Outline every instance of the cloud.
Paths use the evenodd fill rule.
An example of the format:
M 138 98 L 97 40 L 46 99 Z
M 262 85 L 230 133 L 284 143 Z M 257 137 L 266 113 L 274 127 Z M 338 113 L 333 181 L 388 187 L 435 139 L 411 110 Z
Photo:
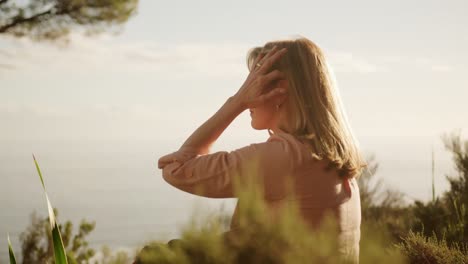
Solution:
M 379 61 L 393 71 L 397 71 L 404 67 L 405 69 L 409 68 L 413 70 L 427 71 L 440 72 L 451 72 L 456 70 L 456 67 L 442 63 L 431 58 L 427 57 L 405 57 L 398 55 L 380 55 L 374 57 L 375 61 Z
M 170 45 L 157 43 L 150 41 L 139 41 L 125 42 L 119 41 L 114 37 L 105 34 L 91 38 L 77 34 L 71 34 L 69 46 L 58 46 L 47 43 L 38 43 L 23 39 L 8 38 L 11 52 L 7 63 L 16 65 L 19 69 L 32 67 L 34 70 L 44 64 L 62 71 L 83 70 L 95 69 L 103 71 L 107 69 L 138 72 L 160 73 L 166 75 L 193 74 L 191 75 L 201 74 L 212 77 L 237 77 L 246 73 L 245 57 L 250 45 L 239 43 L 187 43 Z
M 33 42 L 25 38 L 17 39 L 10 38 L 11 50 L 8 63 L 17 65 L 18 68 L 29 67 L 37 68 L 46 63 L 50 66 L 63 71 L 96 69 L 102 71 L 110 68 L 115 71 L 131 71 L 143 73 L 160 73 L 166 75 L 202 75 L 206 77 L 218 77 L 222 78 L 239 77 L 244 77 L 248 72 L 245 61 L 247 52 L 253 46 L 247 43 L 219 42 L 204 42 L 165 44 L 148 41 L 118 41 L 116 37 L 106 34 L 101 35 L 91 38 L 73 32 L 70 36 L 70 42 L 68 46 L 62 46 Z M 329 57 L 332 66 L 336 72 L 372 73 L 386 70 L 385 68 L 348 52 L 335 51 L 330 53 Z
M 61 105 L 39 104 L 4 103 L 0 105 L 0 115 L 18 115 L 43 118 L 60 118 L 81 117 L 85 118 L 96 117 L 109 117 L 125 119 L 131 119 L 152 120 L 161 119 L 163 111 L 158 106 L 146 104 L 130 104 L 126 105 L 112 104 L 89 104 L 78 106 Z
M 110 70 L 114 72 L 118 71 L 158 74 L 162 76 L 200 76 L 204 78 L 243 78 L 248 72 L 245 62 L 247 52 L 253 46 L 248 43 L 221 42 L 159 43 L 150 40 L 122 41 L 110 34 L 104 34 L 92 37 L 88 37 L 77 33 L 71 33 L 69 46 L 61 46 L 48 43 L 37 43 L 24 38 L 6 38 L 8 53 L 4 49 L 0 50 L 0 56 L 3 60 L 0 66 L 0 71 L 29 68 L 36 69 L 45 64 L 57 71 L 69 72 L 74 71 L 87 71 L 91 70 L 102 71 Z M 384 72 L 397 71 L 403 67 L 409 67 L 426 71 L 446 72 L 453 71 L 454 67 L 438 62 L 426 57 L 412 58 L 395 55 L 361 56 L 352 52 L 335 50 L 326 54 L 331 66 L 335 72 L 370 74 Z
M 433 70 L 431 71 L 438 72 L 451 72 L 453 69 L 453 67 L 446 65 L 433 65 L 431 69 Z
M 336 51 L 334 52 L 330 52 L 328 56 L 331 66 L 335 72 L 346 72 L 366 74 L 380 72 L 385 72 L 389 70 L 386 67 L 375 64 L 368 61 L 366 59 L 360 58 L 348 52 L 342 52 Z

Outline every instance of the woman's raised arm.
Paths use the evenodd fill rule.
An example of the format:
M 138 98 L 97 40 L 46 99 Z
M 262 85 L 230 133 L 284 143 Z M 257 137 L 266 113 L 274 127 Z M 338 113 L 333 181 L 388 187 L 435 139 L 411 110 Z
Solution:
M 183 144 L 179 150 L 175 152 L 160 158 L 158 162 L 158 167 L 163 170 L 163 175 L 167 181 L 177 187 L 186 186 L 186 190 L 193 193 L 196 184 L 207 179 L 214 180 L 213 184 L 219 187 L 213 187 L 217 193 L 207 195 L 220 196 L 227 196 L 232 197 L 232 189 L 231 182 L 227 180 L 232 178 L 231 168 L 236 168 L 238 174 L 246 163 L 245 161 L 250 161 L 254 159 L 255 148 L 255 144 L 246 147 L 229 153 L 225 151 L 210 155 L 208 155 L 210 147 L 219 137 L 235 118 L 246 109 L 252 107 L 262 104 L 279 96 L 285 96 L 286 89 L 278 88 L 265 93 L 265 89 L 270 83 L 282 78 L 284 75 L 277 70 L 269 72 L 270 67 L 286 52 L 285 49 L 278 51 L 276 46 L 264 56 L 260 56 L 255 60 L 255 64 L 260 66 L 251 71 L 243 84 L 236 94 L 230 97 L 217 112 L 198 128 L 193 133 Z M 199 171 L 196 176 L 192 176 L 192 171 Z M 226 173 L 222 176 L 216 175 L 220 172 Z
M 256 143 L 231 151 L 221 151 L 210 154 L 194 156 L 188 160 L 172 162 L 163 168 L 162 175 L 166 182 L 179 189 L 200 196 L 214 198 L 229 198 L 236 197 L 235 189 L 236 183 L 245 186 L 244 184 L 276 184 L 281 185 L 282 180 L 288 173 L 291 168 L 291 152 L 290 147 L 286 141 L 279 136 L 272 135 L 266 142 Z M 278 196 L 278 194 L 270 192 L 280 189 L 274 186 L 268 186 L 269 195 Z M 266 182 L 265 177 L 270 177 Z
M 184 143 L 180 149 L 189 150 L 199 155 L 207 154 L 212 143 L 216 141 L 222 133 L 236 117 L 246 109 L 260 105 L 279 96 L 284 96 L 286 90 L 283 86 L 265 93 L 265 88 L 272 82 L 276 81 L 284 77 L 284 74 L 276 70 L 269 72 L 272 65 L 284 55 L 286 51 L 285 49 L 279 50 L 275 47 L 263 57 L 258 57 L 255 62 L 262 66 L 250 72 L 245 81 L 236 94 L 230 97 L 217 112 L 196 130 Z M 162 158 L 159 165 L 165 166 L 167 160 Z

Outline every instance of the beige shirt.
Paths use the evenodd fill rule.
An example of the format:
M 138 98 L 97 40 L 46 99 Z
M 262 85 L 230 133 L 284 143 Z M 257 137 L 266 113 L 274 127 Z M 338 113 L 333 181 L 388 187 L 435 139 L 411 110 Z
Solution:
M 236 197 L 234 191 L 234 179 L 239 180 L 243 183 L 247 182 L 252 175 L 252 168 L 257 172 L 256 177 L 261 180 L 265 200 L 268 206 L 274 211 L 285 199 L 288 192 L 288 180 L 293 179 L 295 198 L 298 203 L 300 212 L 306 223 L 312 228 L 318 227 L 326 211 L 334 212 L 339 228 L 338 240 L 340 244 L 339 252 L 358 263 L 360 234 L 361 212 L 359 190 L 355 179 L 343 179 L 339 177 L 336 170 L 325 170 L 326 165 L 325 161 L 318 161 L 313 159 L 307 147 L 293 136 L 287 133 L 281 132 L 270 136 L 266 142 L 252 144 L 229 152 L 221 151 L 205 155 L 194 155 L 187 152 L 182 160 L 176 161 L 167 165 L 163 169 L 163 177 L 168 183 L 181 190 L 206 197 L 217 198 L 231 198 Z M 238 203 L 231 220 L 231 230 L 235 230 L 238 226 Z M 259 167 L 253 167 L 256 163 Z

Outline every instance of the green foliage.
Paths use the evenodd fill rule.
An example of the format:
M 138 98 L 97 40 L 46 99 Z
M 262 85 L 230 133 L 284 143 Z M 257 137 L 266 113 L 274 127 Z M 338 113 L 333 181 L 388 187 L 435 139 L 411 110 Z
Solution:
M 420 232 L 426 236 L 432 236 L 434 233 L 438 238 L 444 237 L 447 231 L 447 224 L 446 220 L 450 218 L 450 214 L 451 214 L 446 206 L 440 199 L 436 199 L 435 201 L 431 201 L 426 203 L 420 201 L 416 201 L 413 206 L 413 210 L 415 218 L 415 222 L 413 223 L 412 230 L 416 232 Z
M 451 152 L 455 166 L 457 175 L 453 176 L 446 176 L 450 184 L 450 189 L 443 193 L 442 197 L 437 198 L 433 201 L 426 203 L 416 201 L 413 209 L 416 220 L 412 227 L 413 231 L 420 232 L 429 237 L 433 235 L 440 239 L 444 239 L 450 244 L 461 244 L 466 246 L 468 243 L 468 214 L 466 209 L 468 206 L 468 141 L 463 142 L 459 134 L 455 133 L 449 136 L 445 135 L 442 137 L 446 148 Z
M 468 244 L 468 210 L 467 212 L 468 204 L 468 140 L 463 142 L 459 133 L 454 133 L 449 136 L 445 135 L 443 138 L 446 149 L 452 152 L 453 161 L 458 175 L 448 176 L 446 177 L 450 184 L 450 191 L 444 193 L 443 199 L 445 202 L 448 210 L 452 212 L 448 221 L 447 240 L 454 242 L 462 242 Z
M 138 0 L 32 0 L 26 1 L 4 0 L 0 0 L 0 34 L 6 34 L 18 37 L 26 36 L 34 40 L 62 40 L 67 41 L 66 37 L 71 29 L 79 27 L 85 29 L 87 34 L 96 34 L 108 30 L 114 25 L 119 25 L 125 23 L 136 11 Z
M 410 263 L 425 264 L 438 264 L 461 263 L 468 263 L 468 248 L 466 246 L 460 246 L 457 244 L 453 244 L 450 248 L 444 239 L 438 240 L 435 235 L 427 237 L 419 233 L 410 232 L 408 236 L 404 238 L 404 241 L 398 245 L 398 248 L 408 256 Z
M 447 149 L 452 152 L 452 157 L 455 167 L 457 174 L 452 176 L 447 176 L 447 180 L 449 181 L 450 185 L 450 191 L 445 193 L 446 198 L 452 200 L 459 200 L 461 203 L 466 204 L 468 203 L 468 140 L 463 142 L 459 133 L 454 133 L 450 135 L 445 135 L 442 137 L 446 148 Z
M 100 263 L 105 264 L 127 264 L 132 262 L 131 258 L 130 257 L 127 252 L 123 251 L 118 251 L 114 253 L 112 251 L 109 247 L 105 246 L 103 246 L 101 250 L 102 256 L 102 258 Z
M 383 189 L 383 179 L 374 180 L 378 170 L 378 165 L 375 160 L 375 156 L 373 155 L 367 159 L 368 169 L 363 171 L 358 180 L 360 191 L 362 218 L 362 227 L 371 226 L 377 230 L 384 230 L 389 236 L 388 238 L 395 242 L 400 241 L 402 236 L 406 235 L 414 220 L 412 209 L 405 205 L 404 196 L 401 192 L 390 189 Z M 363 237 L 366 238 L 369 230 L 363 228 Z
M 9 235 L 7 236 L 8 242 L 9 254 L 10 264 L 16 264 L 16 260 L 11 244 L 10 240 Z
M 31 221 L 30 225 L 20 236 L 21 245 L 22 249 L 23 263 L 54 263 L 53 243 L 51 234 L 51 230 L 48 217 L 42 218 L 38 217 L 36 213 L 31 214 Z M 69 263 L 88 263 L 89 259 L 95 255 L 95 251 L 88 247 L 87 237 L 95 227 L 95 223 L 82 220 L 78 228 L 77 233 L 73 234 L 73 225 L 71 221 L 67 221 L 64 225 L 59 225 L 59 228 L 62 235 L 64 245 Z M 53 211 L 57 214 L 57 210 Z

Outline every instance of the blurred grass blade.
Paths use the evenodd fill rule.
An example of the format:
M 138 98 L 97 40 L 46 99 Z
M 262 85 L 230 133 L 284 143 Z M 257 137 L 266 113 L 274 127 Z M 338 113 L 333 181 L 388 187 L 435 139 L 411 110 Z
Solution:
M 56 223 L 52 230 L 52 235 L 54 251 L 55 260 L 57 264 L 68 264 L 67 258 L 63 244 L 62 238 L 57 224 Z
M 45 185 L 43 179 L 42 174 L 40 170 L 39 166 L 33 153 L 32 157 L 33 155 L 33 159 L 35 163 L 36 168 L 40 177 L 41 182 L 44 189 L 45 191 Z
M 55 259 L 57 264 L 68 263 L 60 231 L 56 221 L 55 215 L 49 199 L 47 193 L 45 193 L 48 207 L 49 217 L 52 232 L 52 236 L 54 252 Z
M 38 163 L 33 154 L 33 158 L 44 189 L 45 196 L 46 198 L 49 216 L 50 224 L 52 232 L 53 247 L 54 251 L 55 261 L 56 264 L 68 264 L 66 253 L 63 244 L 63 242 L 59 228 L 57 224 L 55 215 L 52 206 L 48 197 L 43 179 Z
M 8 242 L 9 252 L 10 264 L 16 264 L 16 261 L 15 257 L 11 244 L 10 239 L 8 234 Z

